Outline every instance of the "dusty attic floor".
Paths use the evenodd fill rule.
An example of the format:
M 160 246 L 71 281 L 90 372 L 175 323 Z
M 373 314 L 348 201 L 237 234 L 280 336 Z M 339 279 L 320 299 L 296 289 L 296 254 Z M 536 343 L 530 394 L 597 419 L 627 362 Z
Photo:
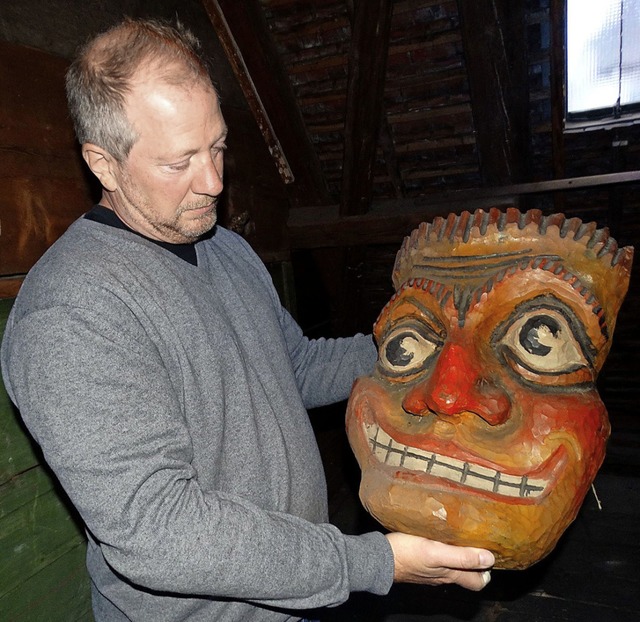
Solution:
M 577 519 L 569 528 L 552 554 L 526 571 L 494 571 L 490 585 L 478 594 L 455 587 L 434 588 L 422 586 L 396 585 L 388 596 L 380 597 L 367 594 L 356 594 L 343 606 L 316 612 L 321 622 L 448 622 L 461 621 L 486 622 L 640 622 L 640 430 L 634 425 L 617 424 L 614 428 L 604 464 L 594 483 L 602 510 L 593 494 L 588 495 Z M 359 533 L 380 527 L 362 508 L 357 497 L 359 470 L 348 446 L 342 425 L 344 405 L 311 413 L 325 463 L 328 479 L 331 521 L 347 533 Z

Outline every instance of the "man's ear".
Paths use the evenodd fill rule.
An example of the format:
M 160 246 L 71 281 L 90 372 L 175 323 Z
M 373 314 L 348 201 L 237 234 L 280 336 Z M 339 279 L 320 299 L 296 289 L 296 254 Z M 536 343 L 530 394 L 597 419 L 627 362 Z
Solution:
M 93 173 L 98 179 L 105 190 L 113 192 L 118 188 L 117 163 L 111 154 L 104 149 L 92 143 L 86 143 L 82 145 L 82 155 L 88 166 Z

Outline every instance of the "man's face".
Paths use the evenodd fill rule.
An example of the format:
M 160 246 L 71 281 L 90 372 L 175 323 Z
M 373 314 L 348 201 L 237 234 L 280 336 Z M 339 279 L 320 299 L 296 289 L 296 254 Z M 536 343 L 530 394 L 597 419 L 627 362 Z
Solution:
M 138 137 L 125 162 L 115 165 L 116 189 L 103 195 L 103 202 L 113 209 L 128 226 L 150 238 L 173 243 L 193 242 L 213 227 L 216 221 L 216 201 L 223 188 L 223 154 L 227 129 L 221 113 L 217 96 L 208 85 L 194 82 L 177 85 L 169 84 L 149 74 L 136 80 L 127 98 L 127 116 Z
M 561 239 L 510 243 L 508 234 L 487 235 L 456 244 L 435 242 L 423 250 L 413 267 L 405 271 L 402 284 L 374 326 L 380 356 L 374 374 L 356 382 L 348 405 L 347 426 L 350 441 L 362 470 L 361 499 L 369 511 L 386 527 L 451 543 L 485 547 L 495 552 L 498 568 L 524 568 L 547 554 L 576 514 L 603 459 L 610 428 L 606 411 L 593 383 L 607 351 L 613 326 L 604 324 L 597 281 L 590 290 L 563 259 Z

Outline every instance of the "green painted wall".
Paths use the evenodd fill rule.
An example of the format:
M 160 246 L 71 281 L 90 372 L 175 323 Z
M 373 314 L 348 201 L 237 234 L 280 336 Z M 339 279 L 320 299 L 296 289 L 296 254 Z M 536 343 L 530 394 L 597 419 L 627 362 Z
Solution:
M 65 496 L 42 461 L 39 451 L 26 432 L 0 381 L 0 620 L 9 622 L 67 622 L 92 621 L 89 580 L 85 566 L 86 538 Z M 0 300 L 0 336 L 3 333 L 12 300 Z

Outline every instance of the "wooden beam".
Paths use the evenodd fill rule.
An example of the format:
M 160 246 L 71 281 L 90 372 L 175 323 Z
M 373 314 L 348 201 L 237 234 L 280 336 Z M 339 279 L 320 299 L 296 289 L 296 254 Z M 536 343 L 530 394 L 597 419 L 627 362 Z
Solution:
M 396 198 L 405 198 L 405 185 L 398 165 L 397 154 L 393 138 L 392 129 L 387 117 L 386 112 L 382 111 L 379 141 L 385 163 L 386 170 Z
M 280 59 L 258 0 L 201 0 L 231 64 L 253 114 L 281 175 L 287 186 L 288 196 L 293 206 L 328 203 L 329 195 L 318 157 L 313 147 L 287 75 Z
M 565 78 L 565 8 L 566 0 L 551 0 L 550 9 L 550 26 L 551 30 L 550 53 L 550 82 L 552 149 L 552 157 L 554 177 L 561 178 L 565 176 L 564 118 L 565 110 L 565 90 L 564 86 Z M 560 212 L 564 207 L 564 195 L 559 194 L 555 198 L 555 209 Z
M 350 247 L 372 244 L 396 243 L 400 241 L 423 221 L 427 221 L 437 216 L 445 216 L 449 213 L 482 207 L 489 208 L 502 204 L 514 205 L 514 198 L 503 197 L 502 200 L 471 200 L 467 203 L 458 201 L 450 203 L 444 202 L 430 204 L 411 200 L 391 200 L 371 204 L 371 211 L 365 214 L 346 216 L 340 216 L 338 205 L 291 210 L 288 223 L 290 250 L 317 248 Z
M 275 161 L 279 172 L 284 182 L 291 184 L 294 180 L 294 176 L 262 101 L 245 63 L 242 53 L 230 28 L 220 3 L 216 0 L 202 0 L 229 61 L 232 67 L 251 110 L 261 131 L 269 150 Z
M 361 214 L 366 212 L 371 201 L 374 168 L 381 116 L 383 111 L 383 100 L 387 58 L 393 6 L 392 0 L 357 0 L 354 5 L 353 33 L 349 61 L 349 75 L 345 129 L 345 141 L 343 167 L 343 180 L 340 210 L 341 215 Z
M 529 151 L 528 84 L 528 71 L 524 9 L 524 3 L 511 0 L 457 0 L 460 19 L 476 136 L 478 154 L 483 181 L 488 185 L 503 185 L 526 180 L 528 155 Z
M 470 189 L 411 199 L 374 202 L 369 213 L 362 215 L 340 216 L 338 205 L 302 208 L 290 211 L 288 226 L 291 249 L 336 247 L 375 244 L 396 243 L 422 222 L 451 213 L 497 206 L 517 205 L 520 197 L 526 195 L 599 187 L 640 181 L 640 170 L 617 173 L 511 185 L 502 187 Z

